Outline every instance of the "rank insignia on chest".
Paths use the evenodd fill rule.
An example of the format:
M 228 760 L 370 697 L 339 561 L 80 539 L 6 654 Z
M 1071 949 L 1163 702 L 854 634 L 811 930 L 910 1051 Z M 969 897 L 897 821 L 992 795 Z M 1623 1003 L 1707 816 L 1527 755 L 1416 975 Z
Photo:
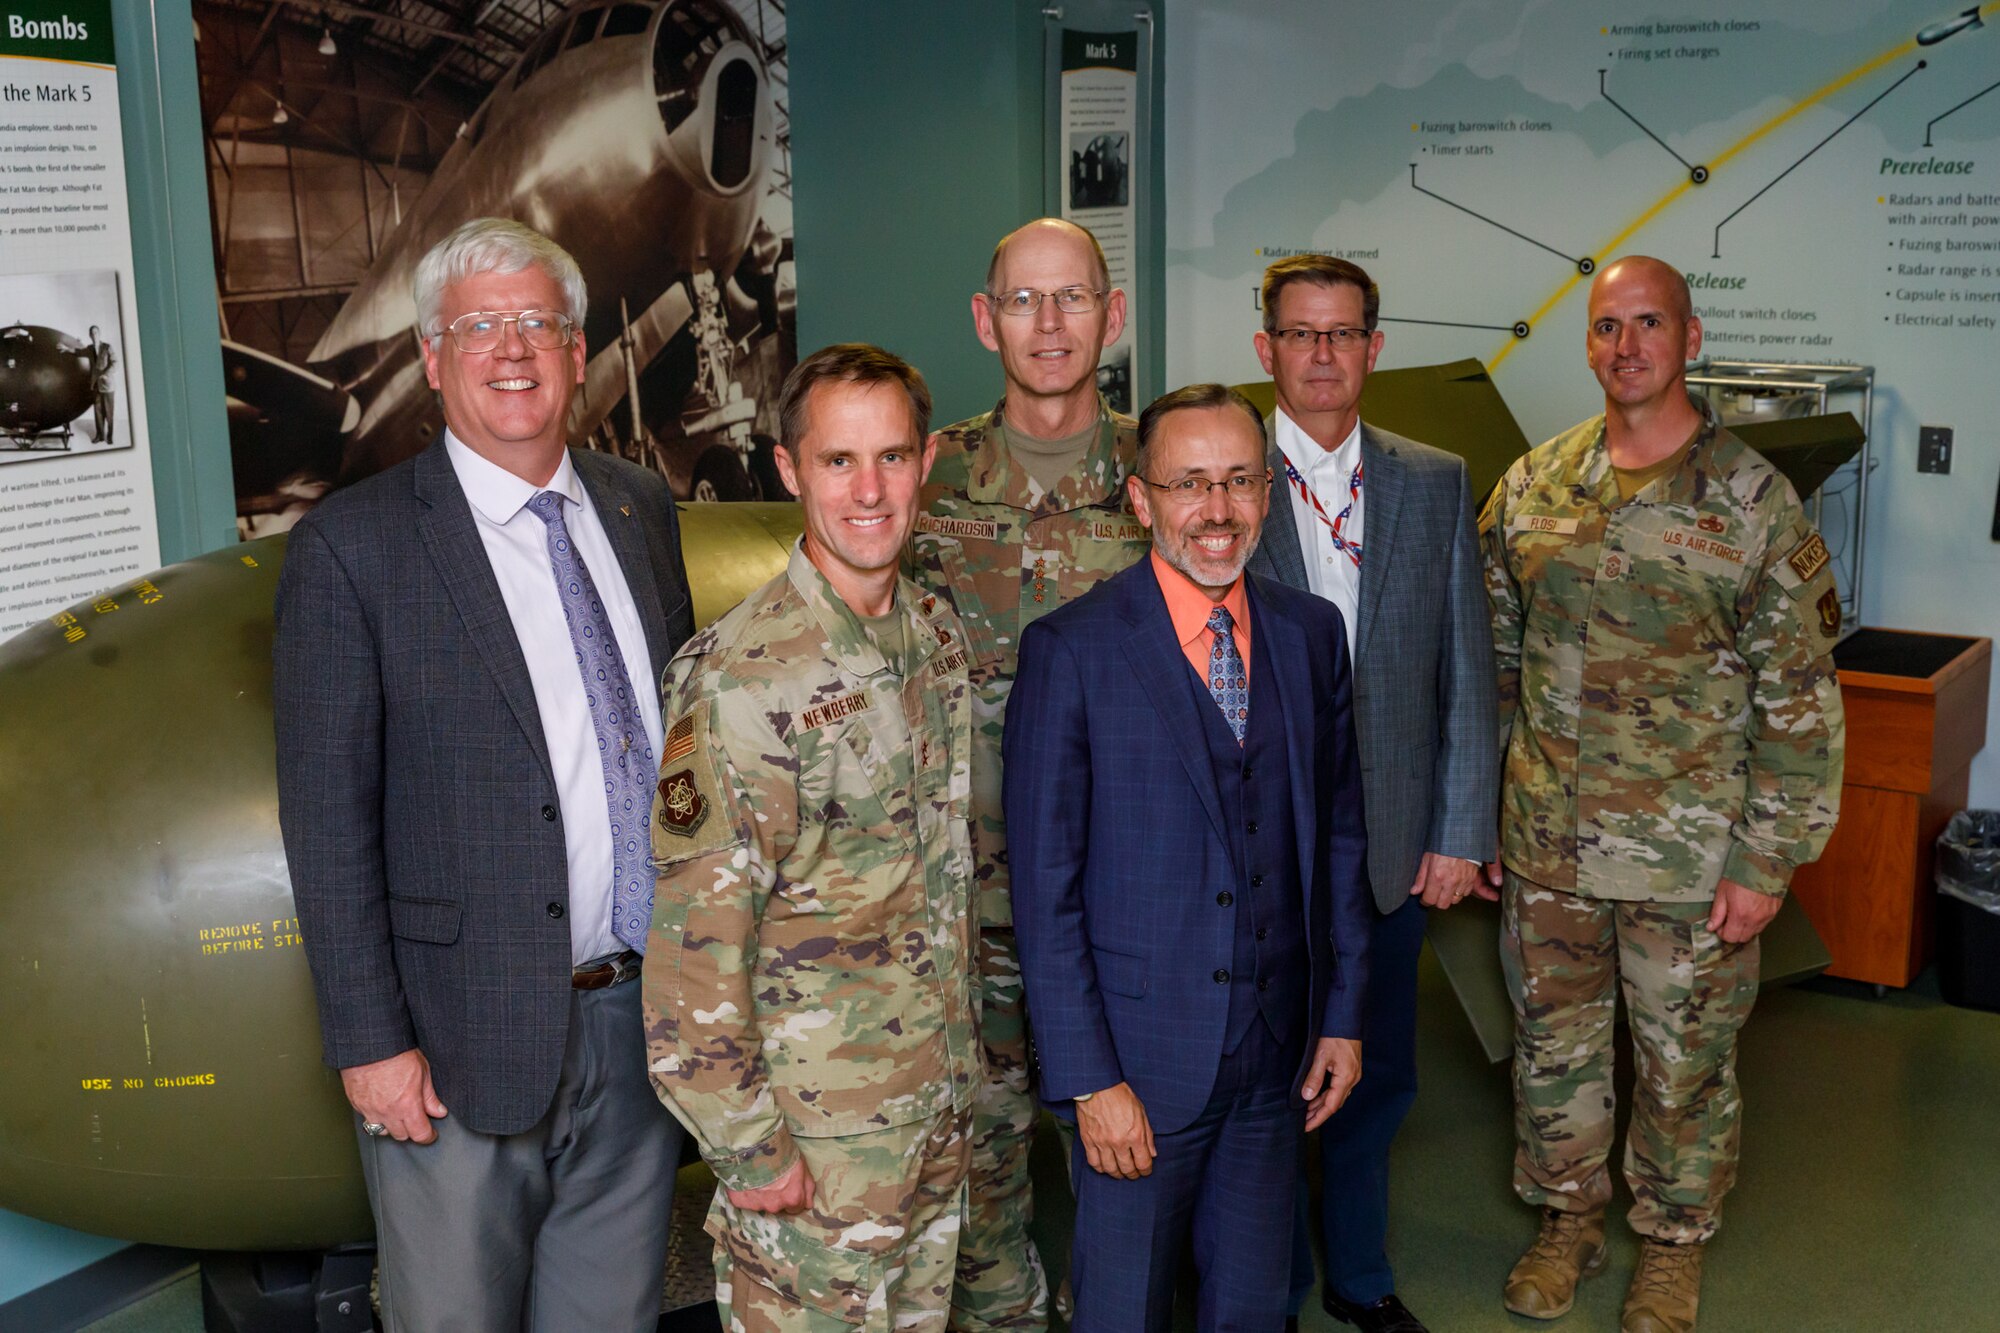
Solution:
M 928 617 L 932 616 L 936 609 L 938 600 L 935 594 L 927 594 L 922 599 L 920 605 L 920 611 L 923 616 Z
M 1817 601 L 1816 606 L 1822 632 L 1828 638 L 1838 637 L 1842 622 L 1842 611 L 1837 591 L 1833 588 L 1828 588 Z
M 683 769 L 661 779 L 659 786 L 660 804 L 660 823 L 669 833 L 691 838 L 709 814 L 709 803 L 696 788 L 692 769 Z

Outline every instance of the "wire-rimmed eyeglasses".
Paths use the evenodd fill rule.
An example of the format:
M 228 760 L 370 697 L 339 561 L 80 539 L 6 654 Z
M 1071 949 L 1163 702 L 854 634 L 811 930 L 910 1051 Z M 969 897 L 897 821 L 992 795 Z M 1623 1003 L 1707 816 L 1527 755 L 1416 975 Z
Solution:
M 1041 309 L 1044 299 L 1054 297 L 1058 311 L 1067 314 L 1083 314 L 1098 310 L 1109 290 L 1073 286 L 1052 291 L 1024 288 L 989 294 L 989 298 L 999 313 L 1020 316 L 1033 315 Z
M 1186 476 L 1167 483 L 1157 483 L 1145 478 L 1140 478 L 1148 487 L 1163 492 L 1168 501 L 1177 505 L 1192 506 L 1204 503 L 1215 489 L 1221 488 L 1226 498 L 1233 502 L 1249 502 L 1272 482 L 1272 474 L 1268 469 L 1261 473 L 1249 472 L 1235 474 L 1217 481 L 1197 475 Z
M 459 316 L 445 329 L 460 352 L 467 354 L 481 354 L 495 350 L 504 341 L 506 324 L 513 323 L 526 346 L 539 350 L 555 350 L 569 345 L 574 335 L 574 323 L 567 314 L 553 310 L 537 309 L 520 311 L 475 311 Z

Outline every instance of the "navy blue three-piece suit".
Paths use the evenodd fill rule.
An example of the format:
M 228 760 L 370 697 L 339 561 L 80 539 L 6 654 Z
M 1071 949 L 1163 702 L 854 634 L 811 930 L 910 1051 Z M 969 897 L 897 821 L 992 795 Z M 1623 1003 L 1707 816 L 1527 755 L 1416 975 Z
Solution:
M 1361 789 L 1344 629 L 1332 603 L 1250 575 L 1250 713 L 1240 746 L 1180 646 L 1152 561 L 1142 561 L 1026 630 L 1004 732 L 1005 798 L 1015 917 L 1044 1101 L 1071 1116 L 1074 1097 L 1127 1082 L 1145 1107 L 1158 1152 L 1151 1176 L 1129 1181 L 1093 1172 L 1075 1153 L 1078 1210 L 1072 1262 L 1076 1330 L 1168 1327 L 1175 1260 L 1191 1238 L 1200 1278 L 1200 1327 L 1275 1329 L 1283 1323 L 1304 1106 L 1297 1094 L 1316 1038 L 1361 1035 L 1372 907 L 1366 883 Z

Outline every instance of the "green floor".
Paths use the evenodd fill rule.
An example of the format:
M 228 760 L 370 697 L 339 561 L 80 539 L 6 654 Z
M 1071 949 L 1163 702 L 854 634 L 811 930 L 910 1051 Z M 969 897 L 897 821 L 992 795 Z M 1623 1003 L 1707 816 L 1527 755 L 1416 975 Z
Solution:
M 1765 994 L 1742 1040 L 1741 1071 L 1746 1103 L 1744 1167 L 1721 1234 L 1710 1251 L 1701 1325 L 1709 1333 L 1809 1330 L 2000 1330 L 2000 1144 L 2000 1016 L 1946 1006 L 1927 985 L 1878 1000 L 1866 987 L 1818 983 Z M 1505 1068 L 1486 1065 L 1434 962 L 1426 956 L 1422 996 L 1422 1094 L 1396 1148 L 1392 1251 L 1407 1304 L 1439 1332 L 1539 1327 L 1500 1311 L 1498 1293 L 1504 1274 L 1533 1234 L 1534 1218 L 1509 1192 L 1510 1114 Z M 190 1278 L 91 1328 L 119 1333 L 200 1333 L 198 1290 Z M 1614 1330 L 1635 1247 L 1620 1225 L 1607 1273 L 1586 1284 L 1564 1328 Z M 1045 1189 L 1041 1228 L 1054 1235 L 1068 1224 L 1066 1195 Z M 1341 1328 L 1312 1306 L 1302 1328 Z M 1053 1179 L 1057 1159 L 1044 1143 L 1037 1169 Z

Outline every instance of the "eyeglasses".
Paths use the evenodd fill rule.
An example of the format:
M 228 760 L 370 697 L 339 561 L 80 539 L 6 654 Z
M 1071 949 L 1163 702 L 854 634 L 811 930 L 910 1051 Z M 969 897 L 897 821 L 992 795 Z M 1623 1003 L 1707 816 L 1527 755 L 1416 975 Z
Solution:
M 1008 315 L 1027 316 L 1038 313 L 1046 297 L 1054 297 L 1058 310 L 1066 314 L 1085 314 L 1099 309 L 1108 291 L 1072 285 L 1052 292 L 1025 288 L 989 294 L 989 298 L 1000 312 Z
M 1269 335 L 1281 345 L 1303 351 L 1313 350 L 1324 339 L 1336 352 L 1360 348 L 1370 342 L 1371 332 L 1366 327 L 1342 326 L 1326 330 L 1299 327 L 1272 330 Z
M 446 329 L 460 352 L 467 354 L 481 354 L 497 349 L 505 338 L 505 326 L 511 322 L 515 325 L 521 339 L 528 347 L 539 350 L 554 350 L 571 344 L 575 324 L 565 313 L 549 310 L 528 310 L 513 312 L 487 311 L 469 312 L 455 319 Z
M 1167 483 L 1156 483 L 1144 478 L 1140 478 L 1148 487 L 1165 493 L 1166 499 L 1173 504 L 1190 507 L 1204 503 L 1215 489 L 1220 488 L 1231 502 L 1248 502 L 1270 484 L 1273 476 L 1268 469 L 1262 473 L 1238 473 L 1222 479 L 1212 481 L 1204 477 L 1192 475 Z

